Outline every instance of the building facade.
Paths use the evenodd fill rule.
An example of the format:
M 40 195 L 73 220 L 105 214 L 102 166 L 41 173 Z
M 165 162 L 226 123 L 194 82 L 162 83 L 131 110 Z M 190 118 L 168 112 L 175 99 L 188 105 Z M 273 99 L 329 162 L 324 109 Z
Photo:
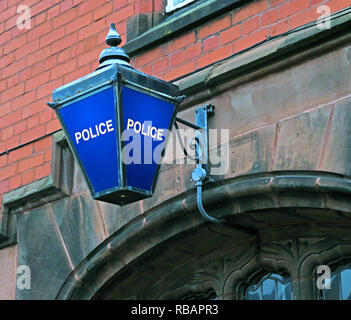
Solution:
M 0 5 L 0 259 L 0 299 L 350 299 L 351 225 L 351 95 L 351 1 L 347 0 L 113 0 L 1 0 Z M 225 220 L 220 224 L 205 221 L 197 210 L 195 185 L 190 176 L 194 166 L 180 153 L 174 163 L 163 164 L 154 197 L 122 207 L 93 200 L 54 113 L 47 105 L 54 89 L 93 72 L 99 65 L 98 61 L 110 23 L 115 23 L 133 68 L 177 85 L 186 98 L 180 105 L 179 116 L 193 123 L 195 109 L 210 104 L 216 108 L 208 126 L 219 134 L 210 141 L 213 181 L 204 186 L 203 203 L 208 215 Z

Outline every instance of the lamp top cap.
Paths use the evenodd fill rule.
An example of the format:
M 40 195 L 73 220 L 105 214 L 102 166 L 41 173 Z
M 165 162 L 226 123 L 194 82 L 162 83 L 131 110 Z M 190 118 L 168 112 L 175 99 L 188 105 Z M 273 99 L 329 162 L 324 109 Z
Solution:
M 123 48 L 117 47 L 122 41 L 121 37 L 116 30 L 115 23 L 110 23 L 110 29 L 106 37 L 105 42 L 110 47 L 103 50 L 100 55 L 99 61 L 100 65 L 97 70 L 105 67 L 112 64 L 119 64 L 131 67 L 129 63 L 130 59 L 129 57 Z
M 111 23 L 109 32 L 106 37 L 105 42 L 107 45 L 112 46 L 118 46 L 120 43 L 121 45 L 122 40 L 119 34 L 116 29 L 115 24 L 116 23 Z

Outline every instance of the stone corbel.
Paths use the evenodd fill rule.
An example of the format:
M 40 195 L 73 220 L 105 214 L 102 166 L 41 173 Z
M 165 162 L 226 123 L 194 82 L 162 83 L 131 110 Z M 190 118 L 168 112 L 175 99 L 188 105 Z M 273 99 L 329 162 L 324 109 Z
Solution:
M 74 164 L 73 157 L 61 130 L 52 136 L 53 141 L 51 171 L 50 175 L 2 195 L 2 203 L 0 227 L 0 249 L 17 243 L 17 215 L 50 202 L 54 201 L 66 196 L 70 195 L 72 186 Z

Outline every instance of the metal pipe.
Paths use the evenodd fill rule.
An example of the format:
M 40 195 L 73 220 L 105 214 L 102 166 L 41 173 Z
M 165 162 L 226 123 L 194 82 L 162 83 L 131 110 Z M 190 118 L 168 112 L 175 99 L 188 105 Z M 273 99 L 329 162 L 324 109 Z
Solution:
M 176 117 L 175 121 L 176 119 L 176 121 L 188 126 L 196 130 L 203 129 L 203 127 L 197 125 L 187 121 L 180 118 Z
M 203 206 L 202 199 L 202 181 L 198 181 L 196 184 L 197 188 L 197 204 L 199 211 L 203 217 L 205 219 L 211 222 L 220 224 L 221 223 L 225 222 L 225 220 L 212 217 L 207 214 Z

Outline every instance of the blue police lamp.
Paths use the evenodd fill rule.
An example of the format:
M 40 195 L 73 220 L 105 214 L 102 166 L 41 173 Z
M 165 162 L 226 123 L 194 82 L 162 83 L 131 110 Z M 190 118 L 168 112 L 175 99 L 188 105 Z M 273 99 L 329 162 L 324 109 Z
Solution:
M 102 51 L 99 61 L 100 65 L 97 70 L 88 75 L 56 89 L 52 92 L 52 101 L 47 104 L 54 109 L 62 127 L 71 149 L 79 165 L 93 198 L 98 200 L 120 205 L 124 205 L 153 196 L 157 182 L 161 163 L 169 132 L 174 124 L 177 108 L 182 99 L 179 95 L 179 88 L 172 84 L 148 75 L 132 68 L 129 63 L 130 59 L 122 48 L 116 47 L 121 43 L 121 39 L 115 28 L 115 24 L 111 24 L 110 30 L 106 38 L 106 44 L 110 46 Z

